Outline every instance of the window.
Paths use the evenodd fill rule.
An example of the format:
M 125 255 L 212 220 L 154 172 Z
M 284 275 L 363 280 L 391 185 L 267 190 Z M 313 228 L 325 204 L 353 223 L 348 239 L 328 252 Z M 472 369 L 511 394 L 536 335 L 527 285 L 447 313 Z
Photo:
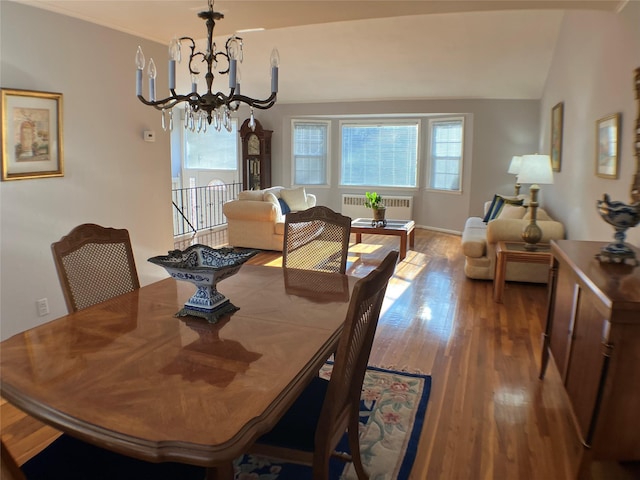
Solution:
M 341 127 L 342 157 L 341 162 L 341 185 L 400 187 L 413 187 L 417 186 L 418 131 L 419 124 L 417 120 L 401 122 L 390 120 L 376 123 L 360 123 L 342 122 Z
M 448 118 L 450 119 L 429 120 L 430 141 L 429 158 L 429 178 L 427 183 L 431 189 L 461 192 L 461 179 L 463 155 L 463 118 Z
M 232 131 L 230 132 L 223 128 L 219 132 L 211 125 L 207 125 L 207 131 L 198 133 L 188 130 L 184 130 L 184 142 L 185 146 L 184 165 L 185 169 L 237 170 L 238 166 L 238 136 L 237 127 L 238 123 L 237 119 L 232 119 Z
M 327 185 L 328 172 L 329 130 L 330 122 L 292 120 L 292 127 L 293 132 L 292 139 L 293 165 L 293 174 L 294 184 L 301 185 Z

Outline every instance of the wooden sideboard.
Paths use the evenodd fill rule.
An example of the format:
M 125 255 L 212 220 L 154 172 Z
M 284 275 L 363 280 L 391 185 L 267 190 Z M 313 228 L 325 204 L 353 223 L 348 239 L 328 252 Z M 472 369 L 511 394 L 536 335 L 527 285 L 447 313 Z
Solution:
M 542 356 L 540 379 L 544 378 L 550 354 L 552 355 L 566 389 L 578 435 L 585 448 L 578 476 L 582 478 L 589 478 L 587 474 L 591 460 L 640 461 L 640 422 L 637 417 L 640 404 L 640 268 L 617 264 L 602 264 L 595 257 L 605 242 L 558 240 L 551 243 L 552 263 L 549 290 L 549 301 Z M 640 250 L 635 249 L 637 255 L 640 259 Z

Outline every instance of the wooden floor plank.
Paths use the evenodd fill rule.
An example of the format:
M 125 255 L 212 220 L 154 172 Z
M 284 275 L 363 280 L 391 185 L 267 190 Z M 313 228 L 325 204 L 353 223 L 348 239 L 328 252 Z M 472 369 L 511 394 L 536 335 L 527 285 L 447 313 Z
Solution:
M 410 479 L 507 479 L 530 480 L 565 479 L 575 477 L 581 449 L 569 417 L 568 402 L 555 366 L 551 364 L 544 382 L 537 379 L 547 292 L 545 285 L 506 283 L 502 305 L 493 302 L 492 282 L 467 279 L 464 275 L 459 236 L 417 229 L 415 247 L 398 266 L 388 289 L 383 311 L 370 357 L 370 364 L 432 375 L 432 389 L 417 456 Z M 57 433 L 4 402 L 0 406 L 2 437 L 20 464 L 53 439 Z M 363 235 L 363 243 L 351 245 L 347 273 L 362 277 L 375 268 L 389 250 L 397 247 L 397 238 Z M 626 480 L 640 477 L 639 465 L 597 462 L 592 469 L 593 479 Z M 226 244 L 226 231 L 186 239 L 176 243 L 176 248 L 184 248 L 191 243 L 203 243 L 218 247 Z M 263 251 L 248 263 L 281 266 L 281 254 Z

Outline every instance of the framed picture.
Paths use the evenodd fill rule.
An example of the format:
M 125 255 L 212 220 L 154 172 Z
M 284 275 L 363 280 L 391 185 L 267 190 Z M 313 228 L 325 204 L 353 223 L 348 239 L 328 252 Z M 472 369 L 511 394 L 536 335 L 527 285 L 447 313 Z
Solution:
M 63 151 L 62 94 L 56 93 L 9 89 L 2 88 L 1 93 L 1 103 L 2 127 L 1 132 L 2 154 L 2 180 L 11 180 L 63 176 Z
M 564 103 L 560 102 L 552 108 L 551 121 L 551 148 L 550 155 L 552 166 L 552 170 L 559 172 L 561 169 L 562 154 L 563 134 Z
M 604 178 L 614 179 L 618 178 L 619 151 L 620 139 L 620 122 L 621 114 L 617 113 L 597 120 L 596 125 L 596 176 Z

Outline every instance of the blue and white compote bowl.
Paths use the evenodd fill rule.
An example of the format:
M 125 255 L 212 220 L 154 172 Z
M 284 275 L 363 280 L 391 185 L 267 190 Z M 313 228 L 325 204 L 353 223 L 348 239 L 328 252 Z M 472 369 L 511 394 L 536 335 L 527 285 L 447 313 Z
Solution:
M 601 253 L 597 256 L 601 262 L 614 263 L 622 263 L 637 266 L 639 262 L 630 246 L 625 243 L 626 233 L 627 229 L 634 227 L 640 223 L 640 201 L 633 204 L 627 204 L 617 201 L 611 201 L 608 194 L 604 194 L 604 199 L 597 202 L 598 211 L 603 219 L 615 228 L 615 241 L 602 248 Z
M 172 278 L 187 281 L 196 285 L 197 289 L 196 293 L 185 303 L 184 308 L 177 312 L 176 316 L 185 316 L 189 315 L 204 318 L 210 323 L 214 323 L 223 316 L 238 310 L 224 295 L 217 291 L 216 286 L 218 282 L 233 275 L 238 272 L 242 264 L 258 252 L 257 250 L 233 248 L 227 247 L 215 249 L 201 244 L 195 244 L 182 251 L 178 250 L 169 251 L 168 255 L 149 258 L 148 261 L 157 265 L 164 267 Z

